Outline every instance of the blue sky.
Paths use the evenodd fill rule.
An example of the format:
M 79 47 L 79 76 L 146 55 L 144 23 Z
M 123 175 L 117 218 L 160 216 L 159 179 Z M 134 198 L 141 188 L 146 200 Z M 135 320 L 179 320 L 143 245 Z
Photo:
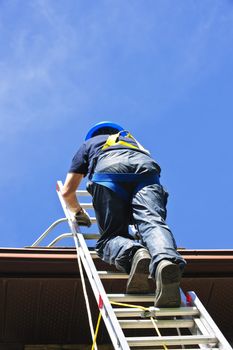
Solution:
M 233 176 L 233 161 L 232 157 L 233 141 L 233 2 L 212 0 L 167 0 L 149 1 L 102 0 L 98 1 L 78 0 L 33 0 L 29 1 L 11 0 L 0 0 L 0 148 L 1 171 L 0 175 L 1 203 L 0 220 L 1 234 L 0 247 L 22 247 L 30 245 L 51 223 L 64 215 L 55 191 L 56 180 L 64 180 L 72 158 L 90 127 L 101 120 L 111 120 L 123 125 L 147 148 L 162 167 L 162 182 L 169 191 L 168 222 L 180 247 L 192 249 L 227 249 L 233 246 L 232 218 Z M 55 236 L 68 230 L 65 224 L 54 232 Z

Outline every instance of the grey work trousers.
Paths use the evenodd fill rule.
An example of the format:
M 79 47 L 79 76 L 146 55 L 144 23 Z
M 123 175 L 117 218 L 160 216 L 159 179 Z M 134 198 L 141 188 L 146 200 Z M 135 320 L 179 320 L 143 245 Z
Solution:
M 96 245 L 97 254 L 106 262 L 115 265 L 117 269 L 129 273 L 131 266 L 133 256 L 137 250 L 143 247 L 147 248 L 151 256 L 151 261 L 149 270 L 151 276 L 154 277 L 157 264 L 164 259 L 168 259 L 179 264 L 181 269 L 186 265 L 185 261 L 177 251 L 175 241 L 171 231 L 166 223 L 166 212 L 167 194 L 161 185 L 156 184 L 145 186 L 135 193 L 133 190 L 133 184 L 122 184 L 131 192 L 131 199 L 126 201 L 113 191 L 99 184 L 88 182 L 87 189 L 93 197 L 93 204 L 95 211 L 98 225 L 101 236 Z M 111 173 L 117 170 L 116 163 L 114 169 L 112 167 L 114 156 L 113 152 L 110 158 L 100 160 L 97 168 L 98 172 L 107 172 L 108 168 L 106 166 L 111 158 Z M 140 173 L 140 168 L 139 164 L 145 164 L 144 159 L 148 162 L 148 156 L 143 154 L 139 155 L 135 154 L 135 163 Z M 129 233 L 129 224 L 134 224 L 140 236 L 140 241 L 135 240 L 133 236 Z M 132 165 L 133 153 L 139 153 L 130 151 L 130 162 L 126 168 L 128 173 L 132 173 L 135 169 Z M 118 168 L 122 170 L 122 162 L 124 165 L 124 170 L 128 160 L 126 154 L 123 153 L 124 161 L 121 154 L 122 161 Z M 150 171 L 150 166 L 147 170 Z

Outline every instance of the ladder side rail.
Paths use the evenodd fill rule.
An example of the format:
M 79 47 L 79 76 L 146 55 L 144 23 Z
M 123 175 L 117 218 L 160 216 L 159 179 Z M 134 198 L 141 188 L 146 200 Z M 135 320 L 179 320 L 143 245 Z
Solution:
M 200 318 L 200 311 L 197 309 L 199 312 L 199 317 L 195 316 L 196 317 L 190 317 L 194 323 L 195 324 L 191 327 L 188 327 L 192 335 L 203 335 L 207 336 L 210 335 L 214 336 L 213 332 L 211 331 L 210 333 L 209 331 L 202 322 Z M 187 301 L 184 293 L 180 288 L 181 293 L 182 301 L 184 305 L 185 305 Z M 209 348 L 208 344 L 207 346 L 202 344 L 198 344 L 200 349 L 206 350 L 204 349 L 209 349 Z
M 200 319 L 202 323 L 209 332 L 209 334 L 214 334 L 218 340 L 218 344 L 219 350 L 232 350 L 231 346 L 227 340 L 210 315 L 195 293 L 196 292 L 190 291 L 192 292 L 188 292 L 189 295 L 192 299 L 192 304 L 197 307 L 200 313 Z
M 214 336 L 213 337 L 215 336 L 213 332 L 211 330 L 211 332 L 207 329 L 203 323 L 200 318 L 194 318 L 195 325 L 196 327 L 196 335 Z M 206 345 L 200 344 L 199 343 L 199 348 L 203 350 L 209 349 L 209 346 L 206 347 Z
M 63 222 L 65 222 L 69 220 L 66 218 L 61 218 L 57 220 L 50 225 L 41 235 L 31 246 L 31 247 L 35 247 L 39 245 L 39 244 L 56 226 Z
M 91 335 L 94 347 L 94 350 L 98 350 L 97 345 L 95 342 L 95 337 L 93 323 L 87 292 L 86 287 L 84 275 L 82 266 L 81 259 L 79 252 L 79 245 L 76 232 L 76 229 L 72 221 L 72 217 L 68 208 L 61 194 L 60 190 L 62 186 L 62 182 L 57 182 L 56 189 L 58 197 L 60 200 L 63 209 L 67 219 L 72 233 L 73 239 L 75 244 L 77 261 L 80 274 L 80 278 L 81 278 L 84 297 L 87 313 L 89 324 Z
M 201 320 L 199 318 L 200 315 L 198 310 L 197 309 L 198 313 L 197 315 L 189 316 L 182 316 L 182 319 L 193 321 L 191 327 L 187 327 L 192 335 L 202 335 L 204 334 L 207 335 L 207 330 L 202 328 L 203 333 L 201 331 L 198 326 L 199 324 L 197 320 Z M 181 301 L 181 305 L 183 306 L 187 306 L 187 300 L 186 295 L 180 287 Z M 206 346 L 201 344 L 198 344 L 199 348 L 202 349 L 206 349 Z M 181 335 L 180 333 L 180 329 L 181 328 L 177 329 L 178 334 Z M 208 348 L 210 347 L 207 344 Z M 182 347 L 183 349 L 183 346 Z
M 94 294 L 98 304 L 100 295 L 103 301 L 103 306 L 102 315 L 104 319 L 113 343 L 119 349 L 119 344 L 123 342 L 121 349 L 129 349 L 123 333 L 121 329 L 110 304 L 106 296 L 105 291 L 99 278 L 94 264 L 87 248 L 86 243 L 81 233 L 77 233 L 73 223 L 69 219 L 69 224 L 76 235 L 78 239 L 80 246 L 78 249 L 84 267 L 86 272 Z M 66 205 L 62 197 L 59 199 L 62 200 L 68 215 L 69 215 L 69 211 L 67 210 Z M 115 322 L 113 321 L 115 317 Z
M 56 188 L 58 196 L 65 214 L 68 220 L 68 223 L 70 227 L 73 237 L 75 245 L 77 261 L 81 279 L 84 297 L 87 313 L 89 324 L 91 335 L 94 347 L 94 350 L 98 350 L 97 345 L 95 342 L 95 337 L 93 323 L 90 306 L 89 302 L 86 288 L 85 279 L 82 266 L 81 257 L 79 253 L 80 252 L 80 248 L 77 236 L 76 228 L 72 220 L 71 212 L 69 210 L 61 194 L 62 183 L 61 182 L 57 182 Z
M 96 338 L 95 337 L 93 323 L 91 312 L 90 305 L 87 292 L 85 281 L 85 279 L 82 266 L 81 258 L 79 253 L 80 249 L 77 236 L 78 235 L 74 234 L 73 237 L 75 245 L 76 250 L 76 254 L 78 266 L 80 274 L 80 278 L 82 283 L 82 286 L 86 307 L 89 323 L 89 325 L 93 342 L 93 344 L 92 348 L 94 348 L 94 350 L 98 350 L 97 345 L 95 340 Z
M 80 256 L 87 275 L 93 292 L 98 305 L 101 299 L 103 305 L 100 309 L 102 316 L 104 320 L 109 333 L 109 334 L 114 346 L 115 343 L 115 349 L 129 350 L 129 348 L 122 330 L 110 303 L 107 297 L 106 293 L 104 289 L 101 281 L 96 270 L 94 263 L 90 261 L 88 256 L 83 250 L 85 249 L 81 242 L 80 244 L 81 248 L 79 251 Z M 80 241 L 79 242 L 83 240 L 85 245 L 85 241 L 82 234 L 77 234 Z M 120 343 L 120 348 L 119 346 Z
M 73 234 L 73 236 L 77 238 L 79 243 L 78 252 L 79 254 L 93 291 L 95 297 L 98 305 L 100 297 L 103 302 L 103 306 L 100 310 L 104 320 L 115 349 L 129 350 L 130 349 L 125 337 L 110 303 L 108 299 L 105 291 L 101 281 L 98 275 L 97 271 L 85 242 L 83 235 L 77 231 L 74 224 L 71 219 L 71 215 L 69 210 L 61 194 L 60 190 L 62 187 L 62 182 L 58 180 L 57 185 L 57 190 L 60 201 L 67 218 L 68 218 L 68 223 Z M 82 194 L 86 191 L 82 191 L 81 190 Z M 77 191 L 78 193 L 81 191 Z

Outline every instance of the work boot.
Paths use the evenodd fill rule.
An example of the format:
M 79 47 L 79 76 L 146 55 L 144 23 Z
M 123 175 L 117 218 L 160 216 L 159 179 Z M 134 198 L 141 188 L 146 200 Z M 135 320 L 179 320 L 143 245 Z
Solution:
M 180 286 L 181 276 L 181 272 L 178 264 L 175 264 L 168 260 L 161 260 L 158 265 L 155 273 L 156 285 L 156 290 L 155 301 L 154 303 L 155 307 L 179 307 L 181 303 Z
M 126 293 L 133 294 L 140 294 L 149 293 L 150 291 L 150 287 L 148 278 L 149 272 L 149 265 L 151 260 L 151 256 L 146 248 L 141 248 L 136 251 L 136 252 L 133 257 L 132 262 L 131 269 L 128 280 L 126 289 Z

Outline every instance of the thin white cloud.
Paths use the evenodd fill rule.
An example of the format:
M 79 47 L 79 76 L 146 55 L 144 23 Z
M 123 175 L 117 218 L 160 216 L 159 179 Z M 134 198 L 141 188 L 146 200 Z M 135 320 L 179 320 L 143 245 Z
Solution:
M 65 113 L 67 119 L 72 119 L 75 111 L 78 107 L 80 115 L 87 113 L 98 100 L 108 101 L 111 88 L 118 85 L 121 78 L 123 86 L 118 91 L 120 102 L 136 111 L 143 107 L 145 101 L 138 100 L 135 82 L 137 78 L 129 74 L 129 79 L 133 78 L 131 87 L 125 88 L 125 76 L 129 66 L 135 67 L 135 74 L 146 85 L 146 79 L 152 89 L 148 92 L 149 98 L 158 101 L 156 108 L 157 115 L 186 93 L 218 64 L 218 55 L 209 62 L 210 55 L 217 53 L 211 35 L 226 35 L 233 13 L 226 14 L 219 2 L 211 1 L 204 3 L 191 2 L 194 19 L 193 24 L 185 28 L 184 16 L 186 15 L 188 6 L 184 3 L 176 7 L 169 1 L 155 3 L 150 1 L 146 7 L 142 2 L 102 1 L 98 4 L 92 3 L 82 15 L 76 2 L 70 2 L 62 7 L 54 1 L 38 0 L 26 4 L 22 20 L 13 24 L 7 28 L 8 42 L 1 38 L 1 47 L 7 46 L 9 53 L 0 60 L 0 140 L 7 140 L 8 132 L 20 134 L 24 127 L 42 127 L 44 119 L 46 127 L 51 127 L 58 117 L 63 123 Z M 14 1 L 10 6 L 14 7 L 20 4 Z M 220 42 L 224 49 L 228 43 Z M 72 5 L 77 14 L 71 13 Z M 149 65 L 150 71 L 146 70 Z

